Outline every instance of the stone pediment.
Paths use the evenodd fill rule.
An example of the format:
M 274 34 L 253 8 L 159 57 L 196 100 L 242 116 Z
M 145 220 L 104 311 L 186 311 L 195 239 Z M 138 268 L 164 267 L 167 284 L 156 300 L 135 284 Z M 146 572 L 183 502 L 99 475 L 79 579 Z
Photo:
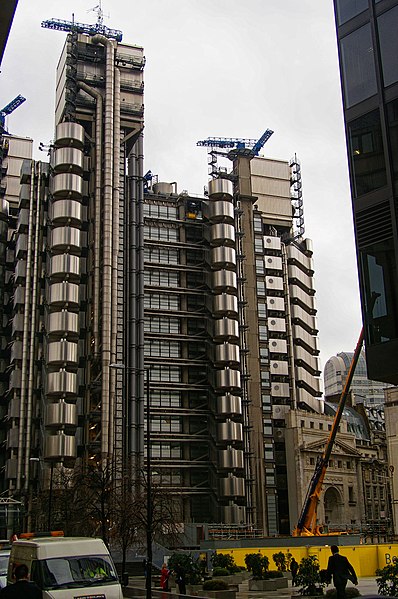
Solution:
M 334 455 L 338 454 L 347 456 L 348 455 L 354 457 L 361 457 L 361 453 L 351 446 L 345 443 L 340 440 L 335 440 L 334 443 L 332 453 Z M 312 452 L 316 452 L 322 454 L 324 450 L 326 445 L 325 441 L 318 440 L 311 443 L 301 445 L 300 449 L 302 452 L 307 451 Z

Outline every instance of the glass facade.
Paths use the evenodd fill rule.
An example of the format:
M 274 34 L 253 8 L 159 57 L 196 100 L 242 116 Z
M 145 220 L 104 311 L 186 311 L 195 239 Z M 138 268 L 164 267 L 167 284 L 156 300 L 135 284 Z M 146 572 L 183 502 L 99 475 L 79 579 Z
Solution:
M 338 23 L 340 25 L 346 22 L 359 14 L 364 11 L 368 8 L 368 0 L 337 0 L 336 5 L 337 9 L 337 13 Z
M 373 344 L 390 341 L 398 337 L 398 316 L 396 310 L 398 294 L 397 274 L 393 238 L 376 244 L 361 251 L 361 268 L 363 280 L 366 315 L 366 322 L 369 340 Z M 374 298 L 376 298 L 373 309 Z
M 380 114 L 378 109 L 355 120 L 348 124 L 350 154 L 351 168 L 354 196 L 358 197 L 369 192 L 385 186 L 387 182 L 384 152 L 381 129 Z
M 388 86 L 398 81 L 398 63 L 397 59 L 398 53 L 398 6 L 394 7 L 377 18 L 379 38 L 380 50 L 384 85 Z
M 344 88 L 345 104 L 347 109 L 377 93 L 377 87 L 373 45 L 370 24 L 366 24 L 340 40 L 341 60 L 341 64 Z

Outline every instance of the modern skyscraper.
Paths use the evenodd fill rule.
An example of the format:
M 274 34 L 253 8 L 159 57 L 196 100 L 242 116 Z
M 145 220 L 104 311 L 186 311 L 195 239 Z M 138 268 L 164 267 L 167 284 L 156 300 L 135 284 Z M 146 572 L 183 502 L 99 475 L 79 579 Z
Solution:
M 144 464 L 149 442 L 155 480 L 175 498 L 182 522 L 210 522 L 254 526 L 270 534 L 289 533 L 295 523 L 290 521 L 288 463 L 292 458 L 284 443 L 289 411 L 296 409 L 322 411 L 311 240 L 304 238 L 300 163 L 295 159 L 290 162 L 255 157 L 248 151 L 234 153 L 231 172 L 219 171 L 209 182 L 208 194 L 200 198 L 178 191 L 176 185 L 155 181 L 150 172 L 144 175 L 142 141 L 143 113 L 143 49 L 118 42 L 115 33 L 87 35 L 73 31 L 68 37 L 57 70 L 55 135 L 49 164 L 28 160 L 23 163 L 16 224 L 9 222 L 8 244 L 2 243 L 8 257 L 8 290 L 3 304 L 12 325 L 5 332 L 3 359 L 6 375 L 3 403 L 7 417 L 4 437 L 6 448 L 3 489 L 18 497 L 28 490 L 33 478 L 48 486 L 55 468 L 66 469 L 96 461 L 116 460 L 134 476 Z
M 359 357 L 355 370 L 350 389 L 356 396 L 360 396 L 359 401 L 368 405 L 375 405 L 384 403 L 384 390 L 387 385 L 378 381 L 373 381 L 368 378 L 364 351 L 362 351 Z M 324 389 L 325 399 L 331 396 L 336 396 L 342 392 L 352 360 L 353 352 L 340 352 L 337 356 L 333 356 L 327 360 L 324 370 Z
M 398 289 L 397 266 L 398 260 L 397 209 L 398 153 L 398 74 L 396 29 L 398 22 L 398 3 L 390 0 L 334 0 L 335 9 L 348 155 L 363 319 L 365 327 L 366 354 L 368 374 L 371 379 L 398 384 L 398 367 L 396 357 L 398 350 Z

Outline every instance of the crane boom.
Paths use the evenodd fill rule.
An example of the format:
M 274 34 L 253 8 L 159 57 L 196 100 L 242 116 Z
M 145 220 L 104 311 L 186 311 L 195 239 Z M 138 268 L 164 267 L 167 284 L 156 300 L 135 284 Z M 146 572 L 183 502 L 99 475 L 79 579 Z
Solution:
M 245 138 L 210 137 L 205 140 L 198 141 L 196 145 L 213 148 L 232 149 L 231 155 L 227 157 L 234 158 L 241 153 L 251 157 L 257 156 L 260 151 L 266 142 L 270 138 L 274 131 L 267 129 L 258 140 Z
M 21 95 L 18 95 L 2 109 L 0 111 L 0 134 L 5 132 L 5 117 L 10 114 L 24 102 L 26 101 L 26 98 Z
M 340 398 L 332 427 L 322 455 L 318 458 L 314 473 L 311 479 L 304 504 L 296 527 L 293 532 L 293 536 L 314 536 L 323 534 L 316 523 L 317 515 L 317 509 L 327 468 L 347 398 L 355 372 L 356 367 L 361 351 L 364 339 L 364 327 L 361 331 L 351 362 Z M 370 303 L 369 312 L 371 313 L 379 294 L 374 292 Z
M 60 31 L 82 33 L 90 35 L 101 34 L 108 38 L 121 42 L 123 34 L 120 30 L 111 29 L 103 25 L 101 21 L 94 24 L 87 24 L 58 19 L 49 19 L 51 20 L 42 21 L 41 27 Z

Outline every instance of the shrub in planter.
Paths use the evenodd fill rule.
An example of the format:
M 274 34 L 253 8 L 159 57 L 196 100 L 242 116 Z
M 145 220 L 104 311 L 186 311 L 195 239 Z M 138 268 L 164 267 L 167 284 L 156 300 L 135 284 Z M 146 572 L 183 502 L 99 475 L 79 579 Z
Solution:
M 347 598 L 347 599 L 351 599 L 362 595 L 356 587 L 349 587 L 345 589 L 345 594 Z M 337 594 L 336 589 L 333 588 L 326 591 L 326 597 L 329 599 L 335 599 L 337 598 Z
M 270 579 L 283 578 L 283 573 L 282 571 L 274 570 L 269 570 L 271 571 L 267 571 L 265 579 Z
M 215 552 L 211 557 L 211 561 L 213 566 L 213 570 L 217 568 L 223 568 L 227 569 L 229 573 L 235 573 L 240 571 L 240 567 L 236 565 L 233 555 L 220 553 Z
M 323 595 L 323 587 L 326 583 L 321 581 L 320 572 L 320 568 L 318 560 L 316 556 L 309 556 L 301 560 L 296 577 L 296 586 L 301 588 L 298 589 L 300 594 L 306 596 L 315 595 Z
M 213 569 L 213 577 L 222 576 L 227 576 L 231 574 L 229 570 L 226 568 L 220 567 L 216 567 L 214 568 Z
M 267 556 L 263 556 L 259 553 L 255 553 L 251 554 L 246 554 L 245 559 L 245 563 L 248 571 L 252 573 L 253 578 L 256 580 L 263 580 L 267 578 L 268 569 L 269 565 L 269 560 Z
M 228 590 L 228 585 L 225 581 L 221 580 L 213 579 L 212 580 L 208 580 L 203 583 L 203 590 L 215 591 L 222 590 Z
M 170 557 L 168 561 L 168 567 L 170 571 L 182 570 L 185 576 L 187 584 L 197 584 L 201 582 L 201 578 L 200 567 L 197 559 L 193 558 L 192 555 L 185 553 L 173 553 Z
M 378 588 L 378 594 L 383 595 L 398 597 L 398 560 L 381 569 L 376 570 L 376 581 Z
M 274 562 L 276 566 L 278 571 L 284 572 L 287 571 L 288 567 L 286 556 L 281 550 L 280 552 L 274 553 L 272 556 Z

